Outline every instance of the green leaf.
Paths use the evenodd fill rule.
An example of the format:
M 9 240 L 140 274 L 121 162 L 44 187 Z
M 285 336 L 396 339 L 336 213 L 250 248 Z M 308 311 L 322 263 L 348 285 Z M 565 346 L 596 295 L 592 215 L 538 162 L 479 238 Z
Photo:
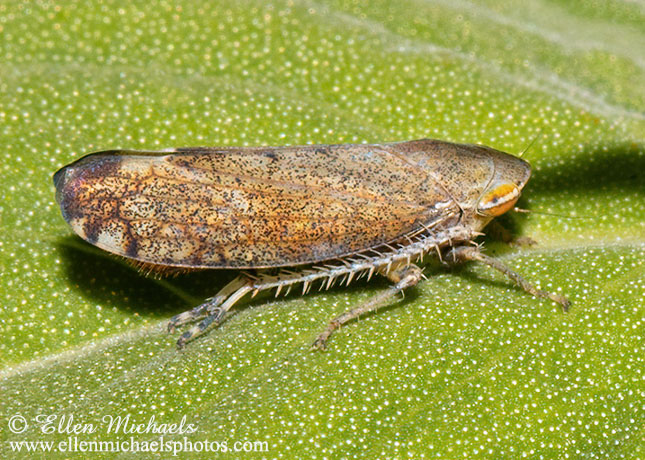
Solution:
M 246 455 L 270 458 L 641 458 L 644 454 L 644 385 L 645 135 L 645 15 L 641 3 L 612 1 L 463 1 L 279 1 L 270 4 L 253 0 L 238 2 L 6 2 L 0 6 L 0 141 L 3 145 L 0 258 L 2 297 L 0 308 L 0 450 L 13 458 L 11 441 L 156 441 L 159 434 L 108 433 L 108 415 L 147 425 L 153 415 L 158 424 L 194 424 L 196 433 L 165 435 L 165 440 L 232 444 L 236 441 L 266 442 L 266 452 Z M 333 336 L 327 353 L 311 353 L 308 347 L 330 318 L 367 299 L 388 285 L 383 280 L 307 295 L 247 300 L 226 323 L 178 353 L 164 325 L 171 316 L 201 303 L 234 276 L 233 272 L 203 272 L 157 281 L 74 237 L 59 214 L 51 178 L 56 169 L 91 151 L 122 147 L 154 149 L 194 145 L 270 145 L 408 140 L 425 137 L 484 144 L 516 154 L 538 139 L 525 155 L 535 169 L 519 206 L 535 212 L 499 219 L 517 237 L 532 237 L 538 245 L 516 248 L 487 237 L 485 248 L 541 288 L 559 292 L 572 300 L 572 309 L 564 315 L 555 304 L 529 296 L 486 267 L 470 265 L 452 271 L 430 263 L 427 281 L 406 293 L 405 299 L 347 326 Z M 71 435 L 62 428 L 68 423 L 95 424 L 96 432 Z M 55 416 L 55 433 L 42 433 L 38 416 Z M 140 457 L 127 451 L 98 454 L 98 458 Z M 48 458 L 88 455 L 77 451 L 46 454 Z M 24 454 L 19 457 L 42 458 L 42 451 Z M 221 457 L 240 458 L 231 451 Z

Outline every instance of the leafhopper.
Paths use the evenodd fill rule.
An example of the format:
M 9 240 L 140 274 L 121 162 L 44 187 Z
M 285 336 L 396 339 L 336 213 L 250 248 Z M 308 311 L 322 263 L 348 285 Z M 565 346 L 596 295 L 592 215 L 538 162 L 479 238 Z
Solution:
M 551 299 L 567 308 L 570 302 L 560 295 L 539 290 L 513 271 L 482 252 L 474 241 L 491 220 L 513 208 L 531 174 L 530 165 L 522 159 L 485 146 L 426 140 L 378 144 L 235 148 L 183 148 L 160 152 L 117 150 L 90 154 L 60 169 L 54 176 L 56 197 L 65 220 L 81 238 L 102 249 L 125 258 L 146 269 L 157 271 L 212 269 L 240 269 L 240 274 L 208 301 L 169 320 L 169 331 L 188 323 L 197 323 L 181 335 L 177 343 L 180 348 L 212 326 L 219 324 L 236 302 L 246 295 L 269 289 L 285 293 L 297 285 L 305 295 L 312 286 L 326 289 L 337 283 L 348 285 L 352 280 L 377 274 L 388 278 L 393 284 L 373 299 L 332 319 L 315 341 L 312 347 L 324 350 L 331 334 L 346 323 L 386 303 L 398 293 L 418 283 L 424 277 L 417 263 L 427 254 L 435 254 L 449 262 L 477 260 L 499 270 L 532 295 Z

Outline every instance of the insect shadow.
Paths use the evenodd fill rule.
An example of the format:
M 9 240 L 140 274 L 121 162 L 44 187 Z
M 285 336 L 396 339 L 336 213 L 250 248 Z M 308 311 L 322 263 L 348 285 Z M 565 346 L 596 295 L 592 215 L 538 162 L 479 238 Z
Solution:
M 234 270 L 206 270 L 162 277 L 151 275 L 147 276 L 124 260 L 106 253 L 72 235 L 58 238 L 55 246 L 60 255 L 65 276 L 70 280 L 70 287 L 78 292 L 87 300 L 106 307 L 114 306 L 119 309 L 154 318 L 167 318 L 193 304 L 203 301 L 226 284 L 239 273 Z M 365 279 L 355 281 L 349 286 L 334 286 L 331 291 L 341 291 L 350 295 L 355 292 L 361 292 L 367 289 L 376 292 L 387 287 L 390 283 L 384 278 L 376 277 L 368 283 Z M 274 301 L 274 292 L 262 292 L 252 299 L 246 298 L 236 305 L 236 311 Z M 417 299 L 419 295 L 418 289 L 413 288 L 406 291 L 405 296 L 398 301 L 379 309 L 379 312 L 402 306 Z M 280 295 L 279 298 L 298 298 L 302 289 L 296 288 L 288 296 Z M 307 297 L 312 298 L 319 292 L 317 284 L 308 292 Z M 432 273 L 439 268 L 434 267 Z
M 58 238 L 55 244 L 57 251 L 61 256 L 62 266 L 71 288 L 79 292 L 85 299 L 103 306 L 111 306 L 150 317 L 167 318 L 193 304 L 212 295 L 213 291 L 222 287 L 234 277 L 236 272 L 231 270 L 209 271 L 196 271 L 189 274 L 163 277 L 146 276 L 141 271 L 127 263 L 124 259 L 109 255 L 72 235 Z
M 594 193 L 637 194 L 645 196 L 645 145 L 626 142 L 588 146 L 576 157 L 566 159 L 562 162 L 546 164 L 533 173 L 526 189 L 526 196 L 522 196 L 516 206 L 520 208 L 529 207 L 539 215 L 540 210 L 526 204 L 527 197 L 559 197 L 564 190 L 568 195 Z M 491 256 L 499 256 L 516 251 L 514 236 L 521 235 L 532 236 L 522 230 L 526 221 L 526 214 L 507 213 L 494 220 L 485 230 L 486 235 L 479 241 L 484 242 L 485 250 Z M 509 282 L 501 278 L 493 279 L 484 274 L 480 275 L 467 265 L 453 266 L 451 272 L 472 283 L 477 283 L 501 289 L 509 289 Z M 540 241 L 535 241 L 536 248 L 540 248 Z
M 545 194 L 560 193 L 565 190 L 569 192 L 592 190 L 632 192 L 636 191 L 645 194 L 645 145 L 633 143 L 624 142 L 597 146 L 589 146 L 573 158 L 566 159 L 562 162 L 548 164 L 535 171 L 527 188 L 527 193 L 539 195 Z

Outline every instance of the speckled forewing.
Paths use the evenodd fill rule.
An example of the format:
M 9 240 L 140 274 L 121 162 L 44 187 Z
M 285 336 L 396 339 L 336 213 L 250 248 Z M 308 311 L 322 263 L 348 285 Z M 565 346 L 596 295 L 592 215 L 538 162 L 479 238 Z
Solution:
M 453 198 L 433 172 L 441 155 L 441 145 L 416 140 L 430 144 L 403 143 L 375 145 L 354 145 L 235 149 L 186 149 L 171 153 L 137 152 L 106 152 L 90 155 L 64 168 L 55 175 L 57 197 L 65 218 L 80 236 L 105 250 L 143 262 L 176 266 L 249 268 L 303 264 L 344 256 L 392 241 L 458 208 Z

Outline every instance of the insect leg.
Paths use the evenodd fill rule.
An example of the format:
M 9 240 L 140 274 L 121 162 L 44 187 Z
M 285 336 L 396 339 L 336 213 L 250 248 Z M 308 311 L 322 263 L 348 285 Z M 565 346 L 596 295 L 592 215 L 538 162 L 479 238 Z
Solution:
M 184 347 L 186 343 L 192 340 L 200 335 L 213 324 L 219 324 L 224 316 L 233 305 L 246 294 L 252 290 L 252 282 L 242 276 L 238 278 L 241 278 L 244 284 L 236 290 L 227 298 L 225 302 L 218 306 L 211 306 L 207 308 L 207 316 L 200 322 L 181 335 L 177 342 L 177 347 L 180 349 Z
M 421 269 L 415 265 L 406 265 L 393 270 L 386 275 L 390 280 L 396 283 L 385 291 L 377 295 L 370 299 L 365 303 L 342 314 L 331 320 L 328 326 L 317 338 L 312 345 L 312 349 L 325 350 L 327 341 L 334 331 L 350 321 L 366 313 L 376 310 L 386 302 L 404 289 L 415 285 L 422 279 L 423 275 Z
M 204 303 L 191 310 L 179 314 L 170 319 L 168 326 L 168 332 L 173 333 L 177 327 L 196 320 L 208 314 L 208 312 L 212 311 L 224 302 L 226 298 L 246 284 L 248 283 L 248 279 L 241 274 L 225 286 L 213 297 Z
M 237 277 L 227 285 L 212 299 L 190 311 L 179 314 L 172 319 L 169 324 L 169 331 L 178 326 L 195 320 L 202 319 L 199 323 L 182 334 L 177 343 L 178 348 L 183 348 L 185 344 L 202 334 L 213 324 L 219 325 L 230 308 L 245 295 L 251 291 L 254 295 L 260 291 L 277 288 L 277 294 L 284 287 L 288 290 L 295 284 L 303 283 L 303 293 L 307 291 L 313 281 L 329 276 L 325 271 L 312 273 L 308 272 L 301 272 L 285 273 L 275 276 L 259 273 L 257 278 L 244 274 Z
M 497 220 L 494 220 L 487 225 L 487 235 L 491 236 L 496 239 L 499 239 L 513 247 L 530 247 L 536 245 L 536 241 L 529 237 L 525 236 L 518 237 L 514 235 Z
M 518 284 L 522 289 L 536 297 L 551 299 L 561 305 L 564 311 L 567 311 L 570 305 L 570 301 L 565 297 L 561 295 L 545 291 L 539 290 L 520 275 L 499 261 L 484 254 L 476 247 L 462 246 L 458 246 L 451 250 L 447 259 L 452 259 L 456 261 L 477 261 L 482 262 L 499 271 Z

